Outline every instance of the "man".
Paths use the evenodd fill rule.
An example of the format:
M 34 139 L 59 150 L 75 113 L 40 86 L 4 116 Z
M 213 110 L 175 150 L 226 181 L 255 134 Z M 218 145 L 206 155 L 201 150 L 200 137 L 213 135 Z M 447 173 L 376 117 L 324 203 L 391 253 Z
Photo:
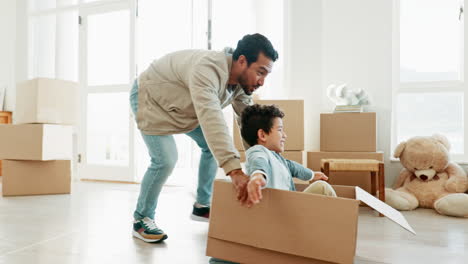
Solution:
M 263 84 L 267 75 L 271 72 L 274 62 L 279 56 L 268 39 L 260 34 L 245 35 L 239 42 L 233 53 L 227 49 L 223 52 L 200 50 L 185 50 L 171 53 L 153 62 L 139 77 L 135 82 L 130 95 L 130 103 L 151 158 L 151 163 L 144 175 L 136 209 L 134 213 L 134 236 L 146 242 L 159 242 L 165 240 L 168 236 L 153 222 L 159 195 L 163 185 L 171 173 L 177 160 L 177 149 L 172 135 L 184 133 L 193 139 L 201 149 L 202 153 L 199 166 L 197 196 L 192 215 L 209 218 L 210 203 L 213 183 L 217 170 L 217 163 L 230 176 L 237 191 L 237 198 L 242 203 L 246 203 L 248 198 L 246 187 L 249 177 L 242 172 L 238 153 L 235 149 L 222 113 L 223 108 L 231 104 L 238 117 L 245 107 L 252 104 L 251 94 Z

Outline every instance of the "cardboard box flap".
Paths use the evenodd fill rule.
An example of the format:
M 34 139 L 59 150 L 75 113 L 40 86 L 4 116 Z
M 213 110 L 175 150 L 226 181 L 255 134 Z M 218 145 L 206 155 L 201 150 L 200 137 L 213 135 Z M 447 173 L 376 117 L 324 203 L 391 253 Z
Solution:
M 209 237 L 250 246 L 304 257 L 341 263 L 352 263 L 355 254 L 359 200 L 339 198 L 333 200 L 325 196 L 286 191 L 266 188 L 262 192 L 264 200 L 251 208 L 247 208 L 240 205 L 236 198 L 236 191 L 230 182 L 216 180 L 214 186 L 214 192 L 210 222 Z M 327 223 L 327 228 L 316 223 Z M 340 245 L 340 251 L 336 251 L 336 245 Z
M 405 229 L 414 234 L 416 234 L 412 227 L 409 224 L 405 218 L 400 212 L 383 202 L 373 196 L 359 187 L 355 187 L 356 189 L 356 199 L 361 201 L 365 203 L 377 211 L 381 213 Z

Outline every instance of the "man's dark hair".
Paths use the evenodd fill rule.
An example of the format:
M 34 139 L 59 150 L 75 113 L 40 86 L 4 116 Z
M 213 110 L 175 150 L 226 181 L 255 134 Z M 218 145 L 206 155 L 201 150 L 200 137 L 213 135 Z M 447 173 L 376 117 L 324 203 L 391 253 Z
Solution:
M 258 135 L 257 133 L 260 128 L 268 134 L 272 130 L 274 120 L 276 117 L 283 118 L 284 114 L 279 108 L 274 105 L 263 105 L 255 104 L 245 108 L 241 115 L 241 134 L 244 140 L 251 146 L 257 145 Z
M 270 58 L 274 63 L 278 58 L 278 54 L 269 40 L 264 36 L 258 33 L 250 35 L 246 35 L 240 40 L 239 40 L 236 48 L 233 54 L 233 60 L 237 60 L 241 54 L 246 57 L 248 65 L 250 66 L 250 64 L 257 61 L 260 52 L 264 54 L 266 57 Z

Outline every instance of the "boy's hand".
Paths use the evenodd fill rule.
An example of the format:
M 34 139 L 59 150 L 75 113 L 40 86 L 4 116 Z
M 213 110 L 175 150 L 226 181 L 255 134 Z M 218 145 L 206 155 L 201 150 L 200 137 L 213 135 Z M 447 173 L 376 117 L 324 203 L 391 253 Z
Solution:
M 324 173 L 320 172 L 314 172 L 314 178 L 309 182 L 314 182 L 319 180 L 328 181 L 328 175 L 327 177 Z
M 258 173 L 252 176 L 247 186 L 249 200 L 252 204 L 256 204 L 259 203 L 262 198 L 262 193 L 261 188 L 265 186 L 266 185 L 266 181 L 263 175 Z

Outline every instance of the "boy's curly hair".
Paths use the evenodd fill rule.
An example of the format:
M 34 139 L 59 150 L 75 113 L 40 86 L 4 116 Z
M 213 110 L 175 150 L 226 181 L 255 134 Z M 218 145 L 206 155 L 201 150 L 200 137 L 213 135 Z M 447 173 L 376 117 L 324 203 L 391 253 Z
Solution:
M 271 130 L 273 126 L 273 122 L 276 117 L 283 118 L 284 114 L 277 106 L 273 105 L 263 105 L 255 104 L 245 108 L 241 115 L 241 134 L 244 140 L 251 146 L 257 145 L 258 136 L 257 135 L 258 130 L 261 129 L 268 134 Z

